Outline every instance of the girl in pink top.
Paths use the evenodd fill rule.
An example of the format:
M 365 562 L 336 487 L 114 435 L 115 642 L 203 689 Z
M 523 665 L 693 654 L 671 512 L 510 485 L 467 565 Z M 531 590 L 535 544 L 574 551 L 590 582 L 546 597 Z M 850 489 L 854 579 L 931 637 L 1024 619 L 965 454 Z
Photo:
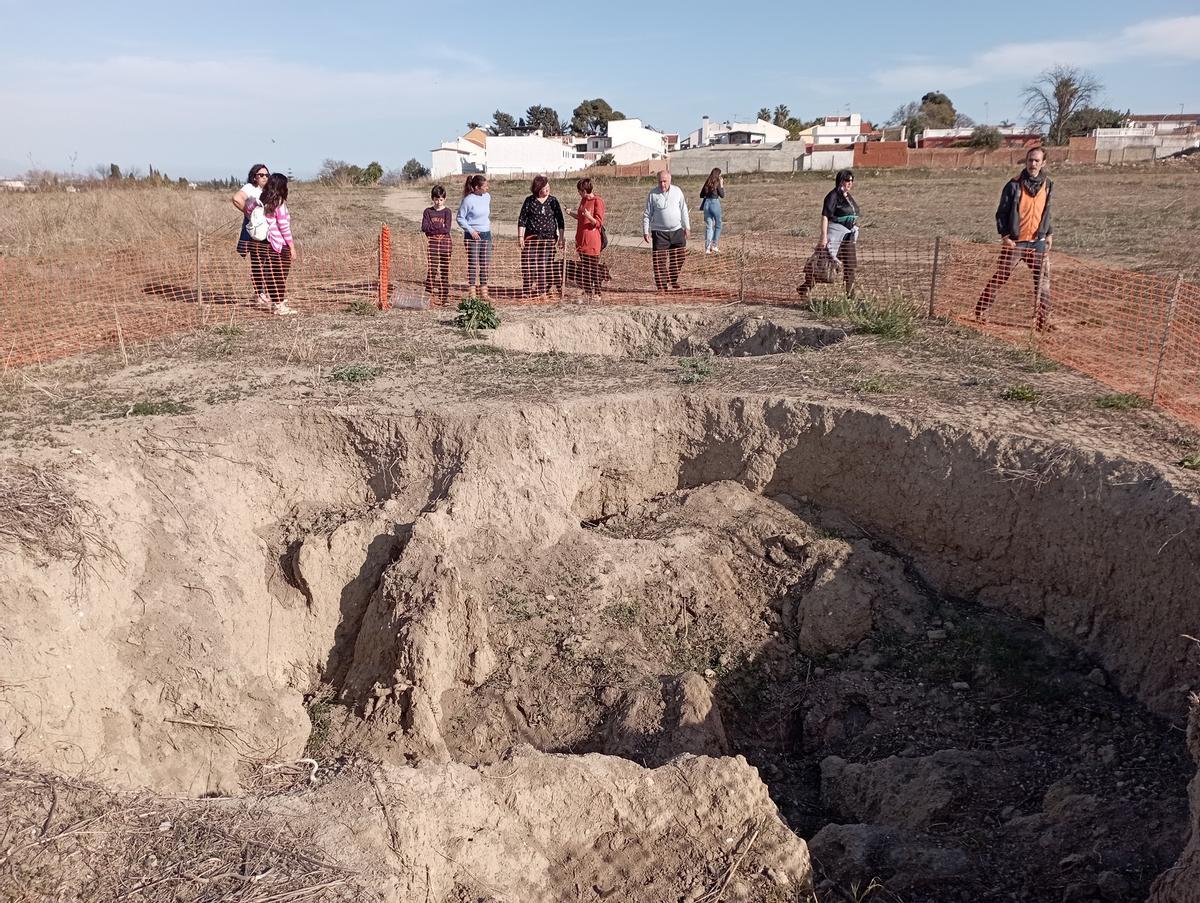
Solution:
M 267 261 L 267 289 L 273 312 L 280 316 L 294 314 L 295 310 L 289 306 L 286 297 L 286 285 L 291 266 L 297 254 L 290 226 L 290 218 L 286 203 L 288 195 L 288 178 L 281 173 L 271 173 L 257 203 L 262 205 L 268 226 L 267 239 L 270 249 Z M 247 209 L 252 210 L 251 202 L 247 202 Z

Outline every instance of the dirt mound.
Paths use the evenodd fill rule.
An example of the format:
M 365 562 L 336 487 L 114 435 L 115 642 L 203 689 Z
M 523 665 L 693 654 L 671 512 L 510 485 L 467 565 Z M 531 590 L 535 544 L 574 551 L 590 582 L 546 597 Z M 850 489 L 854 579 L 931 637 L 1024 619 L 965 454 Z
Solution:
M 772 355 L 834 344 L 845 339 L 847 334 L 844 330 L 800 318 L 798 314 L 781 312 L 779 316 L 797 322 L 785 323 L 759 316 L 746 316 L 708 311 L 667 313 L 645 310 L 606 310 L 597 312 L 583 312 L 533 320 L 507 320 L 492 334 L 492 342 L 498 347 L 521 352 L 585 354 L 643 358 L 666 354 L 681 356 L 716 355 L 734 357 Z
M 46 779 L 29 772 L 0 769 L 0 791 L 9 830 L 0 841 L 5 868 L 0 877 L 0 893 L 9 900 L 85 899 L 100 903 L 136 897 L 151 903 L 217 899 L 359 901 L 605 900 L 613 898 L 650 903 L 681 898 L 716 900 L 735 880 L 743 899 L 781 902 L 805 898 L 811 882 L 807 848 L 782 822 L 758 774 L 740 758 L 682 757 L 655 771 L 612 756 L 549 756 L 525 748 L 490 767 L 456 765 L 352 770 L 314 791 L 244 802 L 232 800 L 184 801 L 113 795 L 96 786 Z

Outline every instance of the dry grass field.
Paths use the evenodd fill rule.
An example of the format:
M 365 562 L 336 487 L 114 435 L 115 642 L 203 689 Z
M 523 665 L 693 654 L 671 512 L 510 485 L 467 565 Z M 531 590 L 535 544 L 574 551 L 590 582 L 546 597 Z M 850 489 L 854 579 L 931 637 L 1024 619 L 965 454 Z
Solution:
M 1200 265 L 1200 251 L 1194 239 L 1200 228 L 1200 169 L 1159 165 L 1155 167 L 1099 168 L 1058 168 L 1049 172 L 1056 185 L 1054 199 L 1056 249 L 1134 270 L 1174 275 L 1183 267 Z M 864 209 L 864 238 L 947 237 L 983 241 L 995 240 L 994 211 L 1004 180 L 1017 172 L 987 171 L 922 172 L 867 169 L 857 172 L 855 194 Z M 727 180 L 724 233 L 726 242 L 746 232 L 782 232 L 815 236 L 819 227 L 819 204 L 833 183 L 829 173 L 734 175 Z M 611 232 L 634 235 L 641 231 L 641 210 L 652 179 L 597 180 L 597 189 L 609 205 Z M 492 181 L 494 216 L 514 220 L 528 188 L 525 182 Z M 702 179 L 690 177 L 676 181 L 692 202 L 693 233 L 702 233 L 703 221 L 697 205 Z M 561 201 L 575 201 L 574 178 L 552 181 L 552 190 Z
M 1196 167 L 1161 165 L 1154 167 L 1096 168 L 1061 167 L 1054 171 L 1056 249 L 1141 272 L 1174 275 L 1200 265 L 1200 252 L 1193 238 L 1200 229 L 1200 171 Z M 233 235 L 237 220 L 227 192 L 133 189 L 66 193 L 0 194 L 0 256 L 44 255 L 122 247 L 138 243 L 191 241 L 198 231 L 206 238 Z M 1006 172 L 993 170 L 945 172 L 865 170 L 858 173 L 856 194 L 864 210 L 864 240 L 947 237 L 981 241 L 994 241 L 993 213 Z M 821 199 L 832 183 L 828 173 L 733 175 L 727 181 L 724 238 L 727 245 L 746 232 L 778 232 L 816 236 Z M 300 247 L 330 247 L 350 237 L 370 237 L 381 222 L 397 219 L 384 206 L 387 189 L 343 189 L 296 182 L 289 202 Z M 638 236 L 642 206 L 652 179 L 597 179 L 597 189 L 608 203 L 611 234 Z M 514 223 L 528 187 L 524 181 L 499 180 L 492 182 L 494 220 Z M 698 206 L 699 178 L 687 177 L 677 182 L 693 202 L 693 231 L 704 229 Z M 575 201 L 574 178 L 553 179 L 552 190 L 565 204 Z M 451 206 L 461 190 L 447 179 Z
M 101 189 L 80 192 L 0 193 L 0 257 L 48 256 L 127 248 L 133 245 L 181 244 L 193 241 L 198 231 L 204 239 L 228 236 L 231 246 L 236 238 L 239 215 L 230 202 L 233 191 L 189 191 L 173 188 L 134 188 L 117 190 Z M 351 238 L 375 235 L 384 215 L 378 201 L 384 189 L 337 189 L 299 182 L 292 187 L 289 202 L 295 232 L 303 247 L 334 247 Z

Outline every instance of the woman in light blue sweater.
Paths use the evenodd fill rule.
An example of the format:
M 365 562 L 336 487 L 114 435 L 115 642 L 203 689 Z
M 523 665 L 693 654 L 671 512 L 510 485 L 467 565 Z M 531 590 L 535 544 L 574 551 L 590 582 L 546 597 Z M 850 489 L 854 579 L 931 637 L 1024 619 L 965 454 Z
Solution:
M 476 174 L 467 178 L 464 187 L 463 197 L 457 213 L 457 222 L 464 232 L 468 266 L 468 299 L 475 297 L 477 283 L 479 287 L 479 296 L 484 300 L 490 300 L 487 286 L 492 244 L 490 221 L 490 197 L 486 175 Z

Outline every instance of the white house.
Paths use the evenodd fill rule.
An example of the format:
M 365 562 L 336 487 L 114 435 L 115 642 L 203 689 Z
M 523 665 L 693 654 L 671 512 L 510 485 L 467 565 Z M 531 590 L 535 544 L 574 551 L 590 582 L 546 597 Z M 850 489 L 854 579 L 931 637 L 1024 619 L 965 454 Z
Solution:
M 486 148 L 488 137 L 482 129 L 474 128 L 464 135 L 451 141 L 443 143 L 431 151 L 431 176 L 436 179 L 459 175 L 484 171 L 486 162 Z
M 1127 128 L 1151 130 L 1155 136 L 1192 136 L 1200 134 L 1200 114 L 1181 114 L 1131 114 L 1126 119 L 1125 124 Z
M 868 140 L 869 127 L 864 128 L 861 114 L 851 113 L 844 116 L 826 116 L 823 122 L 802 131 L 801 138 L 807 143 L 815 145 L 833 145 L 852 144 Z
M 680 149 L 705 147 L 712 144 L 753 145 L 759 144 L 774 145 L 789 139 L 789 131 L 766 120 L 759 119 L 752 123 L 737 122 L 728 120 L 722 123 L 713 123 L 708 116 L 703 116 L 700 128 L 691 132 L 679 142 Z
M 662 159 L 667 153 L 667 136 L 643 125 L 639 119 L 611 120 L 607 126 L 607 136 L 587 136 L 584 151 L 593 158 L 608 153 L 612 154 L 617 164 L 624 165 L 654 159 Z
M 518 136 L 491 136 L 487 137 L 486 162 L 486 173 L 500 175 L 523 173 L 563 173 L 577 171 L 586 167 L 589 163 L 572 145 L 557 138 L 545 138 L 540 129 L 531 134 Z

